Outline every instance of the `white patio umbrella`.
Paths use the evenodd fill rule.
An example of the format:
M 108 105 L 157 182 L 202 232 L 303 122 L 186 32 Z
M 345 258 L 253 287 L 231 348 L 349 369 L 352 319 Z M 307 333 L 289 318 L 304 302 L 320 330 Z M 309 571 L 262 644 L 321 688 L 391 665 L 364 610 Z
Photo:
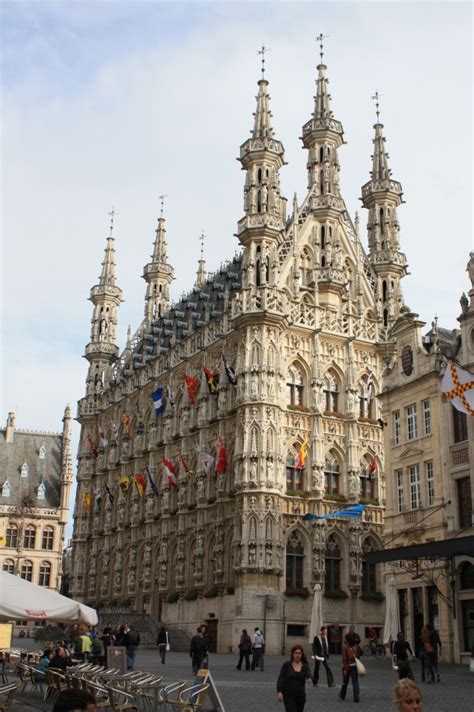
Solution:
M 97 613 L 94 609 L 45 587 L 39 586 L 7 572 L 0 571 L 0 620 L 39 620 L 63 622 L 80 622 L 95 626 L 98 622 Z
M 311 646 L 315 636 L 318 635 L 323 624 L 322 609 L 322 589 L 319 584 L 315 584 L 314 589 L 311 617 L 309 636 L 309 642 Z
M 396 590 L 394 576 L 387 578 L 386 584 L 385 599 L 386 607 L 384 628 L 383 635 L 383 644 L 388 645 L 392 640 L 396 640 L 398 632 L 400 631 L 400 622 L 397 591 Z

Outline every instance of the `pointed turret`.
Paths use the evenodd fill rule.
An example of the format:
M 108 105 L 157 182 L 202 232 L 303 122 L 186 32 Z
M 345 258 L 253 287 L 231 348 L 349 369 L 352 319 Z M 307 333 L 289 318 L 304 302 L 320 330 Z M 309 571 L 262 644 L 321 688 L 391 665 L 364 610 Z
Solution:
M 199 288 L 203 287 L 206 281 L 206 262 L 204 258 L 204 241 L 205 235 L 203 230 L 199 239 L 201 243 L 201 251 L 200 258 L 198 262 L 197 278 L 196 279 L 195 286 Z
M 330 95 L 328 91 L 328 80 L 326 76 L 327 67 L 323 61 L 322 35 L 320 35 L 321 48 L 320 55 L 321 60 L 317 68 L 316 91 L 314 111 L 312 117 L 303 127 L 302 141 L 304 146 L 308 151 L 307 167 L 308 171 L 308 189 L 312 192 L 311 209 L 332 207 L 338 210 L 344 210 L 344 204 L 340 197 L 339 184 L 339 162 L 337 150 L 344 143 L 342 123 L 333 118 L 333 113 L 330 107 Z
M 169 290 L 171 282 L 174 280 L 174 269 L 167 261 L 167 251 L 165 221 L 163 214 L 163 204 L 162 202 L 161 213 L 157 226 L 152 259 L 153 260 L 144 267 L 143 277 L 147 283 L 147 287 L 145 301 L 145 320 L 149 324 L 156 318 L 163 315 L 169 308 L 170 297 Z
M 379 95 L 377 91 L 375 96 L 377 121 L 374 125 L 375 135 L 373 140 L 374 148 L 372 159 L 371 179 L 362 188 L 362 204 L 369 212 L 367 227 L 368 233 L 369 259 L 378 279 L 378 290 L 381 300 L 381 315 L 385 329 L 390 327 L 399 315 L 403 302 L 400 280 L 407 272 L 406 256 L 400 251 L 399 224 L 397 214 L 397 208 L 402 202 L 403 193 L 401 184 L 392 178 L 388 162 L 389 156 L 385 149 L 385 138 L 383 134 L 383 125 L 379 120 Z
M 281 196 L 280 191 L 279 169 L 284 165 L 284 149 L 282 143 L 275 139 L 271 121 L 272 115 L 269 106 L 268 82 L 264 75 L 264 64 L 262 60 L 262 77 L 258 82 L 257 108 L 254 117 L 254 126 L 251 137 L 241 146 L 239 159 L 246 174 L 244 193 L 244 208 L 245 216 L 238 222 L 238 238 L 245 247 L 252 242 L 260 243 L 269 242 L 280 244 L 282 240 L 286 211 L 286 199 Z M 262 48 L 263 57 L 266 50 Z
M 107 239 L 107 243 L 99 283 L 91 288 L 90 299 L 94 305 L 91 333 L 91 341 L 86 347 L 85 357 L 90 364 L 87 380 L 87 394 L 98 393 L 102 391 L 104 371 L 106 367 L 118 358 L 119 350 L 115 342 L 117 323 L 117 308 L 123 300 L 121 289 L 115 285 L 115 241 L 113 235 L 114 210 L 111 214 L 110 234 Z

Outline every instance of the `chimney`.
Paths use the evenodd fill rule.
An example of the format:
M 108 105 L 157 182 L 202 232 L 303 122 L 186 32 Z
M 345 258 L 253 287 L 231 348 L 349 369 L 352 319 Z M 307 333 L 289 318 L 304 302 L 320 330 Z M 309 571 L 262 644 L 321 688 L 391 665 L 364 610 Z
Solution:
M 13 437 L 15 428 L 16 420 L 16 416 L 15 412 L 9 412 L 8 415 L 6 431 L 5 440 L 6 438 L 6 443 L 13 443 Z

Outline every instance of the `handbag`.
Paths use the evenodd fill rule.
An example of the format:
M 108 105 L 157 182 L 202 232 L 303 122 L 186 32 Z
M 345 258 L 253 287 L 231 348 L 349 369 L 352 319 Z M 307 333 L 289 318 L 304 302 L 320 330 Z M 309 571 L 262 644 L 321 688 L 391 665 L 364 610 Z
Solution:
M 358 675 L 359 676 L 365 676 L 366 674 L 366 669 L 362 662 L 358 659 L 360 658 L 355 657 L 355 662 Z
M 429 641 L 425 641 L 423 644 L 425 653 L 428 655 L 432 654 L 434 653 L 434 649 L 432 645 Z
M 170 651 L 170 645 L 169 641 L 168 632 L 166 632 L 166 651 Z

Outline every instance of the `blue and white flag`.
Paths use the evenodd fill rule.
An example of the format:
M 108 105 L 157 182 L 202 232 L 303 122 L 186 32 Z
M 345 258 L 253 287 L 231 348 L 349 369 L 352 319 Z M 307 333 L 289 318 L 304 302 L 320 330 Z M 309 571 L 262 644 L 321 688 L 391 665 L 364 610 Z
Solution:
M 164 410 L 165 405 L 164 404 L 163 395 L 164 393 L 163 388 L 157 388 L 152 394 L 152 398 L 155 410 L 156 415 L 160 415 Z
M 153 493 L 155 496 L 159 496 L 159 491 L 155 481 L 153 480 L 152 473 L 148 465 L 146 465 L 146 470 L 151 489 Z

